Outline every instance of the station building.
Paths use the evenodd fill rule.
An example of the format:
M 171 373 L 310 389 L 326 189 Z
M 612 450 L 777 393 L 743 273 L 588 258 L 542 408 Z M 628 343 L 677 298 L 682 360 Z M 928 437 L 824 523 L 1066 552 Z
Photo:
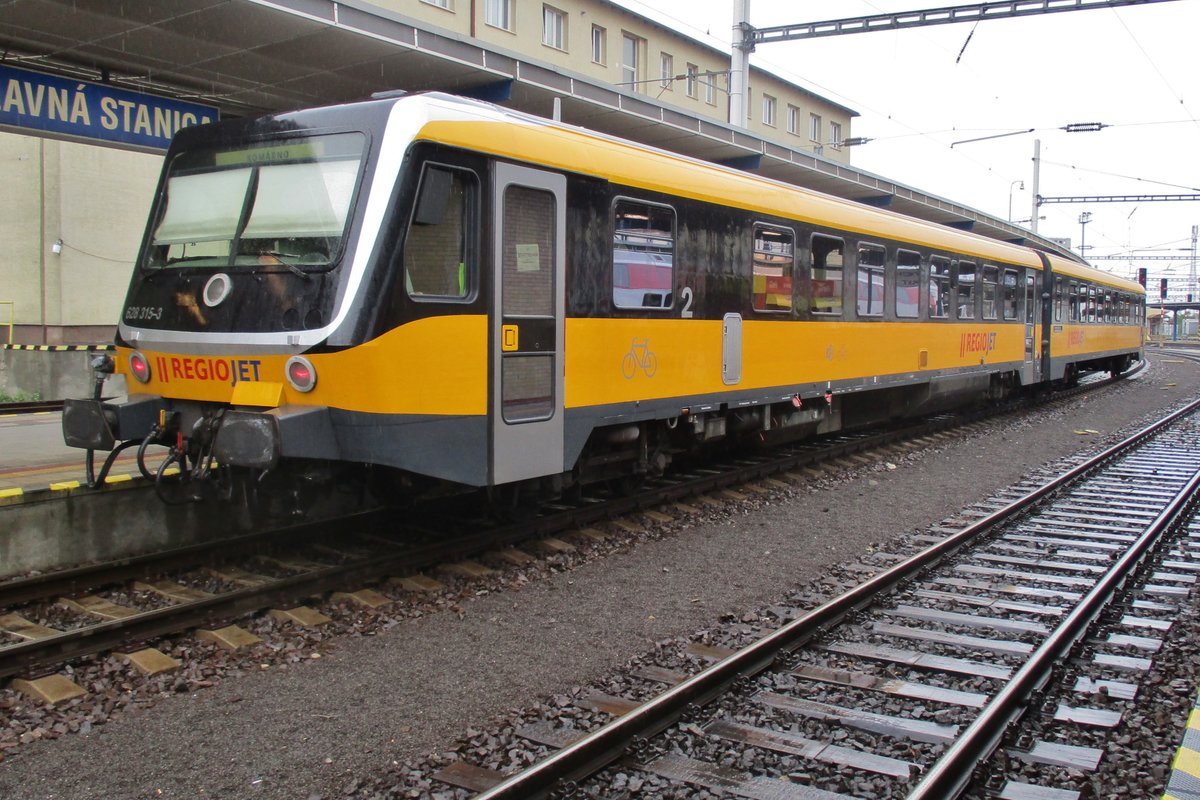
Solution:
M 1027 241 L 1032 234 L 994 217 L 852 167 L 846 145 L 855 111 L 751 65 L 740 100 L 745 118 L 730 121 L 731 54 L 606 0 L 227 0 L 149 0 L 117 4 L 104 0 L 5 0 L 0 31 L 0 226 L 0 344 L 85 344 L 111 341 L 169 137 L 179 127 L 209 119 L 242 117 L 366 98 L 375 92 L 437 90 L 466 95 L 937 222 L 1012 241 Z
M 205 3 L 151 1 L 148 19 L 125 15 L 119 4 L 16 1 L 8 6 L 17 24 L 0 41 L 8 51 L 0 72 L 0 186 L 0 241 L 7 243 L 0 270 L 0 340 L 21 344 L 95 343 L 111 339 L 155 187 L 166 139 L 152 143 L 90 140 L 89 135 L 51 130 L 31 136 L 23 130 L 23 117 L 52 122 L 85 115 L 93 127 L 155 128 L 154 108 L 138 119 L 139 108 L 95 104 L 105 88 L 193 100 L 228 118 L 356 99 L 380 90 L 437 88 L 468 93 L 548 117 L 554 112 L 553 98 L 515 88 L 513 77 L 487 70 L 488 62 L 514 64 L 538 77 L 547 72 L 566 78 L 604 105 L 645 106 L 650 119 L 669 111 L 724 127 L 729 113 L 729 54 L 604 0 L 557 0 L 553 5 L 512 0 L 394 0 L 328 4 L 336 17 L 323 23 L 316 3 L 295 3 L 292 11 L 268 9 L 250 0 L 235 0 L 220 18 L 204 12 Z M 751 72 L 746 131 L 844 164 L 852 111 L 765 71 Z M 242 49 L 243 91 L 230 92 L 221 86 L 203 92 L 204 69 L 189 77 L 144 70 L 147 53 L 132 49 L 129 63 L 119 62 L 120 39 L 159 38 L 157 59 L 171 59 L 170 38 L 185 29 L 189 15 L 196 25 L 246 24 L 222 46 L 216 30 L 176 55 L 181 74 L 189 57 L 228 60 L 231 51 Z M 254 73 L 289 41 L 293 49 L 303 48 L 317 72 L 329 61 L 379 62 L 377 81 L 314 79 L 308 92 L 269 91 L 273 76 Z M 352 16 L 366 31 L 342 25 L 343 38 L 358 37 L 357 47 L 330 52 L 338 43 L 331 37 L 321 53 L 320 26 L 337 30 L 340 16 Z M 89 40 L 95 30 L 114 33 L 113 53 L 95 50 Z M 266 29 L 273 19 L 291 34 L 285 39 Z M 392 28 L 396 41 L 369 39 Z M 424 40 L 424 59 L 406 59 Z M 265 35 L 256 43 L 247 37 L 257 29 Z M 148 38 L 138 25 L 152 25 Z

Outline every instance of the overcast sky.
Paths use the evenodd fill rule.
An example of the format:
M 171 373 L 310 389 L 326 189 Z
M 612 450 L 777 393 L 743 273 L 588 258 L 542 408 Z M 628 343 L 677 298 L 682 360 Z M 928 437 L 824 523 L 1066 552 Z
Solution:
M 1013 220 L 1030 219 L 1034 141 L 1041 140 L 1041 196 L 1186 194 L 1200 189 L 1200 0 L 1177 1 L 853 35 L 761 45 L 750 62 L 860 112 L 849 134 L 873 139 L 851 152 L 856 167 L 1004 218 L 1009 216 L 1010 191 Z M 1200 222 L 1200 201 L 1046 204 L 1040 206 L 1039 234 L 1081 242 L 1080 213 L 1092 213 L 1084 235 L 1094 265 L 1131 278 L 1137 266 L 1148 266 L 1151 275 L 1186 280 L 1191 269 L 1191 228 Z M 759 28 L 880 13 L 967 4 L 967 0 L 750 0 L 750 23 Z M 728 51 L 734 10 L 731 0 L 653 0 L 653 7 L 638 0 L 618 0 L 623 5 Z M 1097 259 L 1132 252 L 1176 257 L 1170 262 Z M 1096 122 L 1111 126 L 1094 133 L 1067 133 L 1063 126 Z M 1032 128 L 1034 133 L 960 144 L 964 140 Z

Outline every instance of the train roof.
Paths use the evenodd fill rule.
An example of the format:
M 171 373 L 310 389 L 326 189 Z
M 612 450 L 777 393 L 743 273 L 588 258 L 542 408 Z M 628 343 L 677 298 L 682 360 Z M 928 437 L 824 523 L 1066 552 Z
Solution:
M 392 119 L 401 116 L 414 138 L 450 145 L 602 179 L 631 187 L 707 201 L 857 233 L 868 240 L 871 236 L 1016 265 L 1041 268 L 1035 249 L 974 234 L 757 175 L 576 126 L 479 101 L 436 91 L 383 98 L 345 105 L 344 109 L 390 103 Z M 1140 285 L 1051 253 L 1054 270 L 1135 293 L 1144 292 Z M 300 121 L 310 113 L 325 115 L 331 108 L 276 115 L 277 119 Z M 521 128 L 521 135 L 514 135 L 514 126 Z
M 430 92 L 397 100 L 398 107 L 407 109 L 422 104 L 426 118 L 417 137 L 521 161 L 532 162 L 633 187 L 732 206 L 854 232 L 1019 264 L 1038 266 L 1040 262 L 1030 249 L 956 230 L 782 182 L 585 129 L 472 100 Z M 499 125 L 523 127 L 523 136 L 497 130 Z
M 1050 260 L 1055 273 L 1077 278 L 1084 279 L 1122 291 L 1140 295 L 1144 293 L 1145 289 L 1140 283 L 1113 275 L 1086 265 L 1079 264 L 1057 256 L 1051 255 Z

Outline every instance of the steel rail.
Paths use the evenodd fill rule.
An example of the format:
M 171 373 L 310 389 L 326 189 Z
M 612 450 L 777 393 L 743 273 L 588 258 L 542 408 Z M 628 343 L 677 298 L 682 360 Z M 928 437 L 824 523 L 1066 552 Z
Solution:
M 357 513 L 349 516 L 302 523 L 297 525 L 196 544 L 170 550 L 126 557 L 97 564 L 76 567 L 0 582 L 0 609 L 63 595 L 70 595 L 104 586 L 163 574 L 170 571 L 189 568 L 202 563 L 215 552 L 221 553 L 223 560 L 265 552 L 280 539 L 291 542 L 329 533 L 328 526 L 371 526 L 384 512 L 376 509 Z
M 545 797 L 562 785 L 589 775 L 618 759 L 634 741 L 652 736 L 669 726 L 692 707 L 706 704 L 741 676 L 752 676 L 770 666 L 781 653 L 790 652 L 852 613 L 868 605 L 881 594 L 948 557 L 1000 523 L 1023 514 L 1032 505 L 1133 448 L 1181 418 L 1200 409 L 1200 399 L 1158 421 L 943 540 L 885 570 L 842 595 L 832 599 L 749 646 L 725 658 L 543 760 L 476 796 L 475 800 L 510 800 Z
M 1126 579 L 1143 561 L 1160 539 L 1197 500 L 1195 493 L 1200 487 L 1200 471 L 1197 471 L 1176 496 L 1032 654 L 1026 662 L 982 710 L 979 715 L 926 772 L 921 781 L 908 796 L 910 800 L 932 800 L 955 797 L 969 784 L 975 769 L 991 755 L 1012 723 L 1022 715 L 1032 694 L 1049 679 L 1052 670 L 1085 634 L 1089 626 L 1109 604 Z
M 202 600 L 174 605 L 119 620 L 101 622 L 40 639 L 0 647 L 0 678 L 181 631 L 199 624 L 211 624 L 280 603 L 294 602 L 337 586 L 356 581 L 366 582 L 390 575 L 407 575 L 443 562 L 472 555 L 665 502 L 720 489 L 812 463 L 878 447 L 904 437 L 923 435 L 1014 410 L 1010 407 L 953 418 L 935 418 L 880 433 L 846 437 L 820 450 L 805 442 L 780 457 L 759 459 L 730 468 L 727 464 L 719 473 L 673 481 L 627 496 L 547 514 L 534 519 L 488 529 L 429 546 L 418 545 L 399 553 L 330 567 L 274 581 L 270 585 L 236 590 Z M 189 547 L 179 551 L 118 560 L 99 567 L 82 567 L 0 584 L 0 606 L 74 593 L 124 580 L 200 563 L 205 552 L 229 547 L 228 540 Z M 387 509 L 364 512 L 362 517 L 308 523 L 291 530 L 296 535 L 312 533 L 315 526 L 383 519 Z M 247 541 L 234 545 L 244 552 L 253 551 L 258 543 Z M 264 543 L 280 534 L 279 530 L 260 534 Z
M 0 403 L 0 416 L 32 413 L 61 411 L 63 407 L 63 400 L 47 400 L 45 401 L 20 401 L 8 403 Z

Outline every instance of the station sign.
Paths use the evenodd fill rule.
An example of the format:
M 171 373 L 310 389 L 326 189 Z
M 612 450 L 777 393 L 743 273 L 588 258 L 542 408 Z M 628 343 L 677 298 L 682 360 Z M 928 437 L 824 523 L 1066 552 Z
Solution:
M 218 120 L 220 112 L 214 107 L 120 89 L 107 84 L 76 80 L 0 65 L 0 125 L 44 134 L 101 141 L 145 149 L 166 150 L 173 135 L 182 128 Z

